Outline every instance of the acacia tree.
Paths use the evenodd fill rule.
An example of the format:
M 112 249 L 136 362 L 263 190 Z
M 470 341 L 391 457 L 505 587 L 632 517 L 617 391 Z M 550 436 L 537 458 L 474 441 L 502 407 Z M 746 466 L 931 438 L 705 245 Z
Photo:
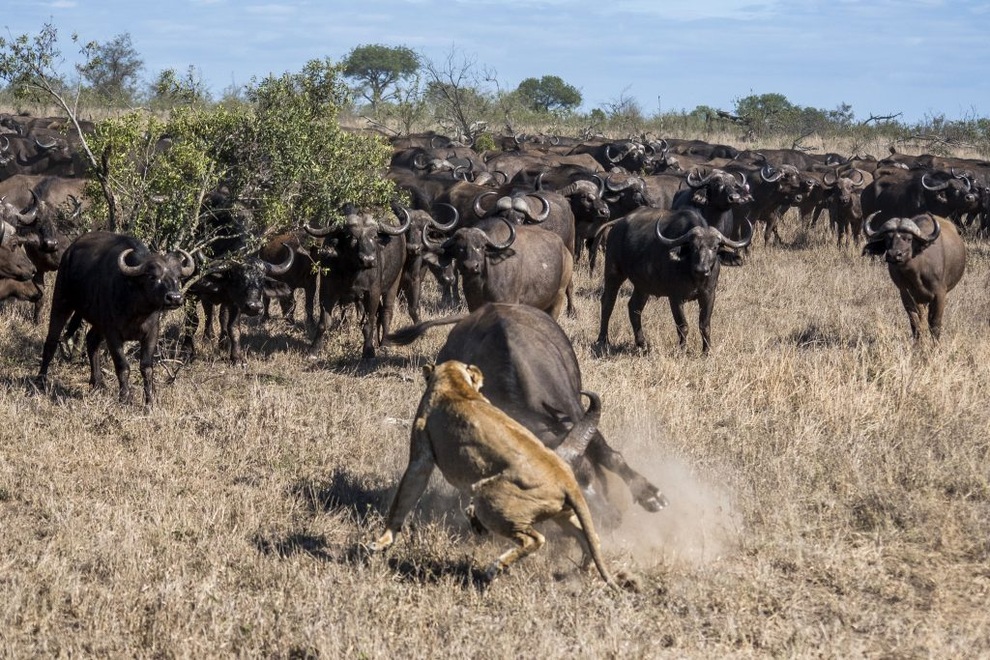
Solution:
M 98 99 L 114 104 L 120 103 L 126 105 L 131 104 L 137 91 L 140 73 L 144 66 L 143 61 L 133 46 L 129 33 L 123 33 L 104 43 L 91 42 L 83 48 L 86 62 L 75 67 Z
M 579 91 L 559 77 L 550 75 L 539 78 L 527 78 L 520 83 L 516 91 L 527 106 L 536 111 L 546 113 L 552 110 L 569 110 L 581 105 L 582 97 Z
M 793 105 L 784 95 L 777 93 L 769 93 L 758 95 L 753 94 L 735 100 L 735 115 L 741 117 L 754 135 L 762 135 L 791 123 L 800 113 L 800 107 Z
M 495 79 L 494 72 L 478 71 L 476 58 L 460 53 L 453 47 L 442 62 L 427 61 L 424 65 L 427 80 L 426 93 L 427 101 L 432 105 L 435 119 L 443 128 L 472 141 L 487 125 L 483 119 L 491 114 L 494 104 L 491 94 L 484 89 L 483 82 Z
M 420 67 L 419 56 L 410 48 L 403 46 L 392 47 L 379 44 L 357 46 L 342 60 L 344 76 L 358 81 L 358 91 L 371 105 L 376 113 L 382 102 L 396 98 L 398 92 L 397 83 L 415 76 Z

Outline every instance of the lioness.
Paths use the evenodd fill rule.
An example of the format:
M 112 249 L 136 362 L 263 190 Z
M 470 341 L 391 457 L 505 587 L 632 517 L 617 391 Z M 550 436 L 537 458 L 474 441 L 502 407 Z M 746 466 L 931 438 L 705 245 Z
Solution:
M 593 561 L 603 579 L 613 588 L 619 588 L 605 567 L 587 503 L 569 466 L 522 425 L 493 405 L 479 392 L 484 376 L 476 366 L 451 359 L 437 366 L 427 365 L 422 369 L 428 384 L 417 411 L 411 435 L 410 459 L 389 511 L 386 531 L 368 547 L 372 552 L 391 547 L 405 519 L 425 490 L 434 467 L 439 467 L 444 477 L 462 492 L 471 494 L 472 502 L 467 511 L 473 523 L 515 541 L 519 547 L 503 552 L 487 570 L 485 576 L 490 581 L 514 562 L 540 549 L 546 540 L 532 525 L 551 519 L 583 546 L 585 568 Z

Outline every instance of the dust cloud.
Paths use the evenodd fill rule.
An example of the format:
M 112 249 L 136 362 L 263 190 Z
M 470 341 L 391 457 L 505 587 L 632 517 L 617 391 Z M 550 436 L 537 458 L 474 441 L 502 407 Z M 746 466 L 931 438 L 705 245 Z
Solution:
M 716 562 L 734 553 L 742 533 L 742 520 L 727 484 L 729 480 L 713 471 L 704 475 L 680 458 L 665 454 L 662 448 L 663 442 L 656 428 L 640 428 L 627 435 L 614 435 L 627 438 L 641 437 L 640 446 L 622 451 L 631 466 L 657 486 L 669 501 L 668 506 L 656 513 L 648 512 L 632 501 L 625 486 L 610 475 L 609 495 L 622 511 L 621 523 L 615 528 L 599 530 L 605 550 L 628 554 L 635 563 L 643 567 L 664 564 L 684 563 L 698 567 Z

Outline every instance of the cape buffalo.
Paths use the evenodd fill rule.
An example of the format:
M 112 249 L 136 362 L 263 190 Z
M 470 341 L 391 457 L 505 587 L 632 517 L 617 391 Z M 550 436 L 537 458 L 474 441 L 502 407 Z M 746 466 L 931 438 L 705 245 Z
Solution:
M 90 384 L 96 389 L 103 385 L 98 348 L 105 339 L 114 364 L 120 388 L 119 397 L 123 402 L 130 399 L 129 369 L 124 352 L 124 341 L 139 341 L 141 346 L 140 366 L 143 379 L 145 405 L 154 405 L 153 360 L 158 340 L 162 311 L 182 306 L 181 279 L 191 276 L 196 264 L 188 253 L 181 250 L 163 255 L 150 252 L 142 242 L 129 236 L 99 231 L 81 235 L 66 250 L 55 281 L 48 332 L 43 349 L 39 378 L 42 385 L 46 382 L 48 369 L 66 323 L 73 317 L 73 327 L 82 319 L 92 325 L 85 339 L 91 372 Z
M 697 210 L 690 208 L 674 211 L 644 208 L 606 224 L 603 229 L 610 227 L 606 244 L 604 286 L 601 298 L 600 332 L 596 344 L 602 348 L 609 345 L 609 322 L 620 287 L 627 279 L 633 283 L 633 291 L 628 304 L 629 315 L 637 347 L 646 348 L 646 341 L 642 329 L 642 312 L 650 295 L 668 298 L 677 330 L 680 347 L 685 347 L 688 329 L 683 307 L 686 301 L 699 300 L 699 323 L 703 353 L 710 350 L 710 324 L 721 263 L 739 265 L 741 257 L 734 251 L 746 247 L 752 239 L 752 225 L 747 224 L 746 238 L 736 241 L 728 239 L 718 230 L 709 226 Z M 594 269 L 598 238 L 592 253 L 591 269 Z
M 486 376 L 481 393 L 535 434 L 545 445 L 555 450 L 571 463 L 589 499 L 600 507 L 605 503 L 593 490 L 590 468 L 599 477 L 598 483 L 605 484 L 601 470 L 606 469 L 620 476 L 628 486 L 635 501 L 648 511 L 659 511 L 668 501 L 655 486 L 628 465 L 620 453 L 611 448 L 597 427 L 597 421 L 590 422 L 582 405 L 582 376 L 572 344 L 555 320 L 544 312 L 527 305 L 500 303 L 486 303 L 469 314 L 428 321 L 401 330 L 388 337 L 395 345 L 407 345 L 419 338 L 431 327 L 455 324 L 436 358 L 437 363 L 454 359 L 478 366 Z
M 321 229 L 306 227 L 306 232 L 325 239 L 319 251 L 322 271 L 319 293 L 321 314 L 309 351 L 309 357 L 315 360 L 323 346 L 334 306 L 355 302 L 363 308 L 363 359 L 374 358 L 382 336 L 388 333 L 405 257 L 405 235 L 410 223 L 409 219 L 397 228 L 378 221 L 372 214 L 359 212 L 351 204 L 344 208 L 345 221 L 342 225 Z
M 939 340 L 947 293 L 962 279 L 966 262 L 966 248 L 954 224 L 949 220 L 925 213 L 911 218 L 891 218 L 875 230 L 869 225 L 878 211 L 863 220 L 863 230 L 868 242 L 863 249 L 863 254 L 884 255 L 890 277 L 900 293 L 902 303 L 908 315 L 913 337 L 916 341 L 920 339 L 922 314 L 926 307 L 929 330 L 935 340 Z
M 290 246 L 283 246 L 283 262 L 271 263 L 256 255 L 235 261 L 225 262 L 214 270 L 207 273 L 189 287 L 189 294 L 207 305 L 220 307 L 221 337 L 229 341 L 229 360 L 235 365 L 243 360 L 240 344 L 239 318 L 242 313 L 253 317 L 263 312 L 265 295 L 272 297 L 286 294 L 288 286 L 274 279 L 275 276 L 284 275 L 293 265 L 295 253 Z M 195 305 L 187 305 L 183 344 L 189 350 L 191 359 L 195 357 L 194 335 L 199 323 Z
M 465 300 L 471 312 L 487 302 L 507 302 L 527 304 L 545 311 L 556 319 L 566 301 L 566 291 L 572 279 L 573 257 L 559 235 L 541 228 L 527 225 L 516 226 L 501 216 L 496 225 L 460 228 L 440 246 L 440 264 L 454 259 L 461 278 Z

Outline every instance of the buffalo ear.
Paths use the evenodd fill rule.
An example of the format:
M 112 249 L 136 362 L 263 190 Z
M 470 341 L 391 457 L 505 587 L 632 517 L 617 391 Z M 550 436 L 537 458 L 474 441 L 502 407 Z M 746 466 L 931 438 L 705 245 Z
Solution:
M 685 246 L 680 246 L 669 250 L 669 257 L 672 262 L 680 262 L 684 258 L 685 254 L 684 255 Z
M 493 263 L 497 263 L 516 254 L 514 249 L 510 248 L 498 249 L 488 247 L 486 250 L 486 254 Z
M 731 250 L 718 250 L 718 258 L 721 264 L 734 267 L 742 266 L 743 262 L 741 255 Z
M 870 241 L 865 244 L 862 250 L 862 255 L 867 255 L 878 256 L 883 255 L 886 251 L 886 243 L 883 241 Z
M 288 285 L 283 282 L 269 278 L 266 278 L 264 284 L 263 291 L 264 295 L 270 298 L 285 298 L 291 296 L 293 291 Z
M 199 294 L 217 294 L 220 290 L 220 278 L 217 273 L 215 273 L 201 278 L 193 285 L 193 291 Z

